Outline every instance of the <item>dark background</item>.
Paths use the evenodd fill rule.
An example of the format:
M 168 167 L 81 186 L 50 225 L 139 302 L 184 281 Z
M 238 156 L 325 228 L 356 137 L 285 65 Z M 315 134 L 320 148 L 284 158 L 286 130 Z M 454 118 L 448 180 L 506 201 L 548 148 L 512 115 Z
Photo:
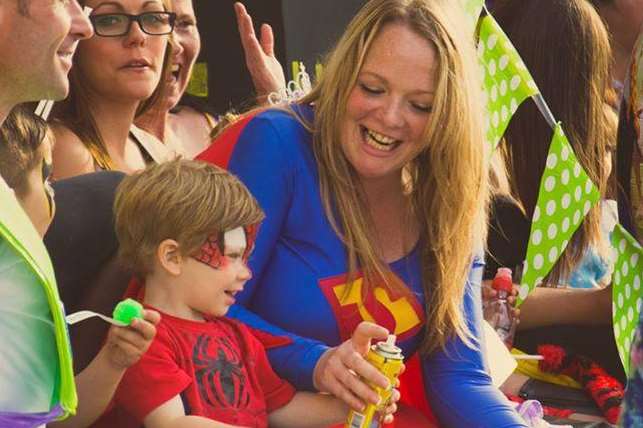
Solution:
M 277 57 L 284 67 L 287 79 L 291 79 L 291 62 L 295 60 L 303 61 L 312 77 L 315 64 L 331 48 L 350 20 L 365 0 L 246 0 L 243 1 L 255 24 L 255 31 L 259 34 L 260 23 L 267 22 L 272 26 L 275 34 L 275 48 Z M 195 8 L 202 40 L 202 51 L 198 61 L 207 63 L 208 75 L 208 98 L 199 100 L 206 103 L 209 110 L 221 114 L 233 108 L 239 110 L 254 104 L 254 93 L 251 79 L 247 71 L 236 24 L 232 0 L 195 0 Z

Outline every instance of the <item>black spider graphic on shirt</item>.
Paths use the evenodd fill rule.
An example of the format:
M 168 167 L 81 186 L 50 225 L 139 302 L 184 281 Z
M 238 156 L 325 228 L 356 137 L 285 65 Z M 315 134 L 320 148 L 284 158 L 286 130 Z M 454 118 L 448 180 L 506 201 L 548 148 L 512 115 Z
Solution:
M 239 352 L 226 337 L 217 337 L 215 346 L 216 356 L 209 355 L 208 351 L 212 337 L 206 334 L 200 334 L 192 351 L 192 357 L 195 369 L 196 380 L 201 398 L 210 405 L 220 407 L 246 408 L 250 401 L 250 393 L 246 384 L 247 380 Z

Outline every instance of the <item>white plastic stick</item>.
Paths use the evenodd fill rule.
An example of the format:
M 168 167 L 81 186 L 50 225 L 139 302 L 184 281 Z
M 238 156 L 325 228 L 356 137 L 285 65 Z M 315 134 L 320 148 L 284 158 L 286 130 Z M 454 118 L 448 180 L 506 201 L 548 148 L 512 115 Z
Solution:
M 45 104 L 45 108 L 41 116 L 43 119 L 43 120 L 47 121 L 50 114 L 52 110 L 54 103 L 54 101 L 52 100 L 48 100 Z
M 544 356 L 540 355 L 526 355 L 516 354 L 512 354 L 513 358 L 517 360 L 544 360 Z
M 114 325 L 119 326 L 127 326 L 122 322 L 95 312 L 87 310 L 83 310 L 78 312 L 67 315 L 66 318 L 67 323 L 71 325 L 93 317 L 98 317 L 107 322 Z
M 36 115 L 42 117 L 42 115 L 47 106 L 48 100 L 41 100 L 37 105 L 37 106 L 34 112 Z

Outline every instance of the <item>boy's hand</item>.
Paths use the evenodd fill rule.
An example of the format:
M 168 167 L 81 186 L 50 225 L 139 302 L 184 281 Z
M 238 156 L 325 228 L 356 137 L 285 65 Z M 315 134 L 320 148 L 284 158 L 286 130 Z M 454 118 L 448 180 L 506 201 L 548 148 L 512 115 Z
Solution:
M 109 363 L 116 369 L 123 370 L 136 363 L 149 347 L 156 333 L 156 326 L 161 318 L 158 312 L 151 310 L 144 310 L 143 315 L 143 319 L 134 319 L 130 325 L 126 327 L 111 326 L 104 348 Z
M 486 308 L 490 301 L 497 297 L 497 291 L 491 287 L 492 280 L 483 280 L 482 283 L 482 300 L 483 308 Z M 515 307 L 516 302 L 516 298 L 519 292 L 519 288 L 517 284 L 513 284 L 512 290 L 510 295 L 508 296 L 507 301 L 512 307 L 512 311 L 514 318 L 518 324 L 519 323 L 520 309 Z

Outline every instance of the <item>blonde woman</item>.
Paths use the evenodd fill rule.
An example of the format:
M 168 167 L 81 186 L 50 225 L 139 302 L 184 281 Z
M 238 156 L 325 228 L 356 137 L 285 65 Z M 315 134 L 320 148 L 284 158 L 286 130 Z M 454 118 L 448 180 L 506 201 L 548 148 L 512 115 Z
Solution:
M 299 388 L 331 392 L 357 409 L 378 398 L 362 379 L 384 387 L 387 380 L 363 359 L 371 340 L 380 340 L 392 332 L 410 362 L 418 354 L 425 383 L 407 375 L 401 382 L 402 400 L 419 410 L 426 396 L 442 427 L 526 427 L 492 383 L 483 360 L 480 318 L 480 283 L 486 219 L 487 177 L 478 92 L 481 84 L 475 79 L 475 54 L 455 2 L 444 0 L 371 0 L 356 15 L 325 64 L 322 78 L 310 95 L 287 109 L 257 111 L 229 127 L 201 158 L 227 167 L 247 185 L 266 213 L 250 263 L 254 275 L 230 313 L 262 331 L 273 367 Z M 405 405 L 397 415 L 399 426 L 430 426 L 431 413 L 427 408 L 422 417 Z M 384 327 L 355 328 L 363 320 L 373 321 Z
M 144 168 L 146 164 L 163 161 L 173 156 L 172 150 L 151 135 L 133 126 L 134 118 L 158 102 L 163 85 L 158 84 L 167 78 L 171 54 L 169 36 L 174 27 L 175 14 L 169 11 L 165 0 L 120 0 L 105 2 L 98 0 L 84 0 L 81 5 L 93 8 L 90 19 L 94 28 L 94 37 L 79 44 L 70 75 L 71 88 L 69 97 L 54 110 L 56 144 L 54 148 L 53 178 L 59 179 L 100 170 L 117 170 L 128 173 Z

